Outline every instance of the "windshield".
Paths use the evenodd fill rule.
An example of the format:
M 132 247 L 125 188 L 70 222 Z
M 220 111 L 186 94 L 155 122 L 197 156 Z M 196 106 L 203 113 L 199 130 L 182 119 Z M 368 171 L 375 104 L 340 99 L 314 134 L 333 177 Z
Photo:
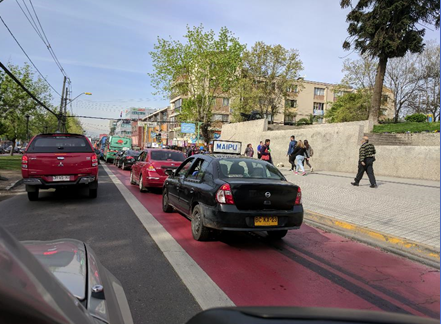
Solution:
M 440 0 L 88 0 L 0 0 L 0 148 L 0 195 L 0 224 L 18 234 L 18 238 L 41 240 L 70 237 L 84 240 L 102 259 L 102 264 L 122 282 L 136 323 L 183 323 L 198 311 L 224 305 L 322 307 L 395 312 L 440 319 L 441 147 Z M 89 299 L 95 277 L 90 260 L 82 260 L 87 267 L 87 296 L 81 303 L 87 312 L 91 306 L 101 312 L 115 311 L 108 280 L 103 280 L 105 300 Z M 0 310 L 6 298 L 2 298 L 2 254 L 0 250 Z M 121 318 L 113 315 L 109 318 L 98 317 L 94 320 L 111 323 Z
M 233 159 L 223 159 L 219 160 L 220 174 L 222 178 L 243 178 L 262 179 L 285 180 L 285 178 L 279 170 L 271 164 L 257 160 L 247 159 L 240 159 L 237 158 Z
M 34 139 L 26 152 L 31 153 L 61 153 L 59 152 L 68 153 L 92 153 L 93 151 L 88 141 L 85 137 L 63 136 L 42 136 Z
M 178 152 L 174 151 L 167 151 L 163 150 L 165 151 L 152 151 L 151 154 L 151 160 L 156 161 L 184 161 L 185 157 L 183 153 Z

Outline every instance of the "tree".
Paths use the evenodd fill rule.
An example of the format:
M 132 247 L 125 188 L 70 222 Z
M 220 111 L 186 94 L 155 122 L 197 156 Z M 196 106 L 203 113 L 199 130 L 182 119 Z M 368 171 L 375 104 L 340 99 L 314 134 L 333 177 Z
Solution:
M 425 33 L 425 28 L 418 29 L 417 24 L 423 23 L 434 24 L 438 29 L 440 20 L 439 0 L 359 0 L 356 6 L 352 7 L 352 0 L 341 0 L 340 4 L 343 9 L 351 6 L 351 10 L 347 16 L 349 37 L 343 44 L 343 48 L 347 50 L 353 48 L 363 54 L 378 58 L 378 64 L 369 118 L 371 124 L 377 124 L 382 95 L 383 84 L 388 60 L 392 58 L 404 56 L 407 52 L 420 53 L 424 48 L 423 37 Z
M 440 120 L 440 70 L 439 66 L 440 58 L 440 45 L 433 42 L 431 42 L 426 47 L 422 54 L 418 56 L 416 73 L 419 79 L 419 82 L 414 92 L 412 92 L 409 102 L 408 109 L 410 113 L 414 112 L 419 113 L 432 114 L 435 122 Z
M 355 60 L 347 59 L 343 62 L 343 67 L 342 72 L 345 74 L 341 82 L 343 86 L 358 89 L 365 89 L 372 92 L 375 82 L 375 78 L 378 61 L 374 58 L 367 55 L 362 55 L 359 59 Z
M 407 52 L 405 56 L 398 58 L 394 58 L 390 60 L 386 70 L 385 81 L 387 87 L 392 91 L 394 98 L 394 121 L 397 122 L 402 111 L 407 105 L 412 96 L 417 89 L 420 82 L 421 76 L 418 70 L 417 61 L 419 59 L 419 55 Z
M 293 96 L 294 92 L 294 87 L 300 87 L 301 83 L 299 80 L 299 71 L 302 70 L 302 63 L 299 57 L 298 51 L 293 49 L 286 49 L 280 45 L 268 45 L 263 42 L 256 42 L 250 51 L 244 51 L 243 58 L 242 77 L 244 81 L 241 85 L 244 87 L 242 92 L 247 92 L 245 96 L 241 97 L 242 105 L 240 108 L 245 109 L 255 108 L 263 115 L 270 115 L 274 116 L 279 113 L 281 109 L 285 109 L 285 100 L 289 95 Z
M 241 62 L 241 56 L 245 46 L 239 43 L 238 39 L 225 27 L 221 28 L 217 38 L 213 30 L 205 32 L 203 26 L 188 28 L 185 36 L 186 42 L 182 43 L 179 41 L 162 39 L 158 37 L 158 43 L 154 45 L 154 51 L 150 52 L 153 63 L 154 72 L 149 74 L 153 86 L 158 92 L 168 96 L 172 94 L 179 94 L 185 97 L 180 116 L 180 120 L 202 123 L 201 128 L 202 135 L 207 143 L 211 140 L 212 135 L 210 131 L 212 120 L 212 107 L 216 96 L 229 93 L 236 85 L 239 79 L 239 70 Z
M 337 101 L 333 103 L 331 109 L 328 110 L 324 116 L 329 123 L 349 122 L 353 121 L 366 120 L 369 116 L 371 95 L 368 91 L 364 91 L 360 89 L 360 90 L 351 93 L 347 93 L 339 97 L 338 97 Z
M 43 109 L 8 76 L 4 76 L 0 84 L 0 93 L 2 94 L 0 98 L 0 113 L 2 117 L 2 124 L 1 131 L 4 136 L 13 142 L 14 148 L 17 140 L 26 140 L 26 115 L 33 117 L 43 113 Z M 51 95 L 48 84 L 40 77 L 34 80 L 34 74 L 29 65 L 26 64 L 22 67 L 9 65 L 9 69 L 26 88 L 38 98 L 47 106 L 50 106 Z M 13 149 L 10 154 L 13 155 Z

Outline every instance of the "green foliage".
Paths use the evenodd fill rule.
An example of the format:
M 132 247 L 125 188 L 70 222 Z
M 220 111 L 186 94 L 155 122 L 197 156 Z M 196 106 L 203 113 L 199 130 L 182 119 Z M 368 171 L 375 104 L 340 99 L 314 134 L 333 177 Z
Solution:
M 424 132 L 440 132 L 440 122 L 434 123 L 430 123 L 426 122 L 422 123 L 416 122 L 417 123 L 411 122 L 405 122 L 403 123 L 387 124 L 375 125 L 373 129 L 373 133 L 404 133 L 409 132 L 413 133 Z
M 30 115 L 30 120 L 46 112 L 25 92 L 8 76 L 4 76 L 0 81 L 0 93 L 2 94 L 0 98 L 0 113 L 2 116 L 2 126 L 0 127 L 1 135 L 14 142 L 17 140 L 26 140 L 26 115 Z M 27 63 L 22 67 L 9 65 L 9 69 L 20 81 L 27 88 L 38 98 L 50 108 L 50 101 L 52 97 L 48 85 L 43 79 L 39 78 L 35 80 L 34 73 Z
M 351 10 L 347 16 L 347 21 L 349 22 L 348 31 L 350 38 L 342 45 L 346 49 L 353 48 L 363 54 L 368 54 L 373 57 L 386 58 L 401 57 L 405 55 L 407 51 L 414 53 L 419 53 L 424 49 L 423 38 L 425 30 L 421 23 L 435 24 L 439 28 L 440 11 L 439 0 L 396 0 L 392 1 L 376 0 L 359 0 L 355 6 L 351 6 L 352 1 L 350 0 L 341 0 L 341 8 L 351 7 Z
M 414 113 L 416 114 L 409 115 L 405 117 L 405 120 L 408 122 L 415 122 L 419 123 L 426 122 L 427 120 L 427 116 L 424 114 L 418 113 Z
M 286 49 L 280 45 L 268 45 L 263 42 L 256 42 L 251 50 L 243 52 L 243 62 L 241 80 L 236 88 L 234 94 L 237 99 L 232 102 L 233 115 L 235 120 L 242 113 L 249 113 L 256 109 L 261 115 L 270 114 L 274 116 L 280 112 L 280 102 L 284 102 L 288 96 L 294 97 L 295 96 L 287 91 L 289 88 L 300 87 L 302 83 L 298 80 L 299 72 L 302 68 L 302 63 L 299 57 L 298 51 L 294 49 Z M 289 112 L 289 109 L 285 109 L 285 112 Z
M 158 43 L 154 45 L 154 51 L 150 52 L 153 63 L 154 73 L 149 73 L 152 85 L 157 91 L 165 96 L 176 95 L 181 95 L 188 99 L 182 109 L 182 119 L 190 121 L 202 122 L 202 133 L 206 142 L 210 142 L 211 136 L 209 129 L 211 124 L 213 100 L 220 94 L 228 94 L 237 84 L 239 80 L 239 70 L 241 63 L 241 55 L 245 48 L 232 33 L 225 27 L 221 28 L 217 38 L 213 29 L 205 33 L 203 25 L 191 28 L 187 26 L 187 32 L 184 36 L 186 42 L 162 39 L 158 37 Z
M 29 115 L 29 134 L 31 138 L 34 135 L 45 131 L 54 132 L 58 129 L 58 122 L 56 117 L 41 107 L 8 76 L 0 74 L 0 114 L 2 117 L 0 123 L 0 136 L 3 136 L 15 143 L 18 140 L 27 141 L 26 126 L 26 115 Z M 28 64 L 21 67 L 12 65 L 9 65 L 9 69 L 20 81 L 24 86 L 28 89 L 48 107 L 54 111 L 56 109 L 50 104 L 52 97 L 48 84 L 41 77 L 35 78 L 34 73 Z M 68 118 L 68 131 L 73 132 L 82 133 L 83 131 L 78 118 Z
M 369 117 L 370 99 L 370 94 L 361 90 L 353 93 L 347 93 L 339 97 L 336 102 L 333 103 L 331 109 L 328 110 L 324 116 L 329 123 L 349 122 L 354 121 L 365 120 Z
M 311 123 L 309 118 L 301 118 L 301 119 L 297 121 L 297 125 L 299 126 L 304 125 L 309 125 L 313 123 Z
M 402 57 L 409 51 L 413 53 L 421 53 L 424 48 L 423 38 L 425 33 L 422 23 L 433 24 L 438 28 L 440 23 L 440 11 L 439 0 L 360 0 L 353 7 L 351 0 L 341 0 L 340 4 L 342 8 L 352 7 L 347 17 L 349 38 L 343 44 L 343 48 L 347 50 L 354 49 L 358 51 L 363 55 L 368 55 L 379 59 L 369 119 L 376 123 L 378 122 L 378 112 L 380 109 L 382 88 L 388 60 L 397 57 Z

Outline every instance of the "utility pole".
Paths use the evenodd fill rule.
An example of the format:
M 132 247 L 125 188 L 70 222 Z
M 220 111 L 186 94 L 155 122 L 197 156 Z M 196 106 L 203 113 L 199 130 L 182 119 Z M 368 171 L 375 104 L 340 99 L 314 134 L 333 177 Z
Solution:
M 64 103 L 63 120 L 63 132 L 66 132 L 67 134 L 67 105 L 68 99 L 70 96 L 69 91 L 67 86 L 65 89 Z
M 60 132 L 64 131 L 62 130 L 63 124 L 63 108 L 65 93 L 66 77 L 67 76 L 64 76 L 63 83 L 62 93 L 60 105 L 58 117 L 58 131 Z

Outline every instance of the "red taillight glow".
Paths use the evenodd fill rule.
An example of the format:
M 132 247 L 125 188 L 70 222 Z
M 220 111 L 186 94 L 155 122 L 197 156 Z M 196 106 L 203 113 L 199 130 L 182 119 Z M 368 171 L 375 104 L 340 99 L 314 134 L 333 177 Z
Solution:
M 230 186 L 229 184 L 223 184 L 219 189 L 216 194 L 216 200 L 221 204 L 227 204 L 234 205 L 234 201 Z
M 22 160 L 22 167 L 23 169 L 27 169 L 28 167 L 28 157 L 25 155 L 23 155 Z
M 147 167 L 147 171 L 156 172 L 156 169 L 152 166 L 154 165 L 150 165 Z
M 127 156 L 127 159 L 133 159 L 133 157 L 131 156 Z
M 43 253 L 45 255 L 52 255 L 57 253 L 59 251 L 48 251 Z
M 98 162 L 96 154 L 93 154 L 91 157 L 92 166 L 94 166 L 92 167 L 98 166 Z
M 298 187 L 297 196 L 296 195 L 295 205 L 298 205 L 302 204 L 302 198 L 301 189 L 302 188 Z

